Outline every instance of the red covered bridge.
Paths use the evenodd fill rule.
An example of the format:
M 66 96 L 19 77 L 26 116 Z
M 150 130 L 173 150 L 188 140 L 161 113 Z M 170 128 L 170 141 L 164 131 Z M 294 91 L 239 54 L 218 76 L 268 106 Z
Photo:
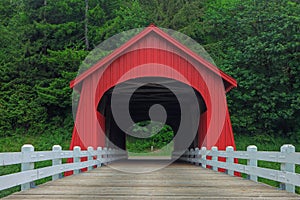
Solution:
M 23 145 L 22 152 L 0 153 L 0 166 L 21 164 L 21 172 L 0 176 L 0 191 L 19 185 L 23 191 L 7 197 L 7 199 L 96 199 L 187 199 L 299 199 L 298 195 L 293 194 L 300 185 L 300 175 L 295 172 L 295 166 L 300 164 L 300 154 L 296 152 L 294 145 L 283 145 L 279 152 L 258 152 L 256 146 L 251 145 L 247 147 L 247 151 L 234 151 L 234 141 L 225 94 L 236 85 L 236 81 L 194 52 L 157 27 L 151 25 L 135 36 L 126 43 L 98 62 L 71 82 L 71 87 L 80 92 L 71 146 L 72 151 L 65 151 L 58 145 L 53 146 L 52 151 L 34 151 L 33 145 Z M 138 121 L 155 120 L 169 124 L 175 133 L 173 159 L 176 154 L 182 160 L 196 165 L 187 165 L 183 162 L 171 163 L 165 160 L 127 160 L 126 141 L 127 129 Z M 258 183 L 258 177 L 280 182 L 281 188 L 289 192 L 286 192 Z M 258 160 L 280 163 L 280 170 L 258 167 Z M 53 181 L 42 185 L 35 189 L 29 190 L 34 185 L 34 181 L 51 176 Z M 52 160 L 52 166 L 35 169 L 34 162 Z M 239 177 L 234 177 L 235 173 L 245 173 L 251 181 L 246 181 Z M 236 159 L 248 160 L 246 165 L 238 164 Z M 65 172 L 77 174 L 60 179 Z M 63 159 L 73 159 L 71 163 L 63 163 Z M 229 176 L 215 171 L 225 171 Z M 87 169 L 86 173 L 78 174 Z M 118 149 L 105 147 L 120 147 Z M 194 147 L 201 147 L 200 151 Z M 205 169 L 211 166 L 212 170 Z M 163 106 L 165 113 L 161 112 Z
M 233 134 L 226 99 L 226 92 L 237 86 L 236 80 L 223 72 L 215 66 L 154 25 L 150 25 L 106 57 L 100 60 L 70 83 L 70 87 L 75 89 L 80 95 L 74 127 L 71 145 L 71 150 L 75 145 L 85 149 L 89 146 L 116 146 L 122 149 L 126 150 L 126 132 L 120 126 L 120 121 L 126 121 L 128 117 L 133 119 L 123 126 L 129 126 L 137 122 L 150 119 L 148 113 L 151 106 L 159 104 L 165 108 L 167 115 L 166 124 L 170 125 L 175 133 L 181 131 L 184 120 L 186 124 L 184 134 L 178 134 L 174 142 L 174 150 L 185 150 L 187 145 L 192 148 L 206 146 L 209 150 L 212 146 L 216 146 L 221 150 L 229 146 L 235 146 Z M 113 91 L 117 87 L 116 93 L 118 97 L 130 94 L 129 116 L 118 116 L 114 116 L 112 102 Z M 123 110 L 122 105 L 128 103 L 121 98 L 115 98 L 115 109 Z M 182 142 L 186 137 L 193 137 L 189 144 Z M 192 89 L 193 93 L 187 92 Z M 195 97 L 196 101 L 191 100 Z

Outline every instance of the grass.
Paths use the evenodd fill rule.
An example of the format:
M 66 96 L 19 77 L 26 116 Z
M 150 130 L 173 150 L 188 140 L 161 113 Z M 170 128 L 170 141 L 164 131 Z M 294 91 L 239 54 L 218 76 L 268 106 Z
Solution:
M 246 150 L 247 146 L 252 145 L 256 145 L 258 149 L 258 151 L 280 151 L 280 147 L 285 144 L 293 144 L 298 152 L 300 151 L 300 141 L 291 141 L 291 139 L 287 137 L 284 138 L 280 137 L 276 137 L 278 138 L 269 135 L 263 134 L 259 135 L 252 136 L 242 135 L 235 135 L 235 141 L 237 150 Z
M 150 150 L 146 152 L 137 152 L 139 151 L 133 152 L 128 152 L 128 156 L 132 157 L 137 156 L 146 156 L 144 157 L 151 156 L 171 156 L 174 148 L 174 143 L 173 141 L 166 146 L 160 149 L 159 149 L 152 151 Z
M 67 149 L 69 148 L 71 135 L 70 133 L 59 132 L 55 132 L 53 133 L 46 133 L 38 135 L 16 135 L 5 137 L 1 137 L 0 140 L 0 152 L 17 152 L 21 151 L 21 147 L 25 144 L 31 144 L 35 147 L 35 151 L 40 151 L 51 150 L 53 145 L 57 145 L 57 144 L 61 145 L 63 149 Z

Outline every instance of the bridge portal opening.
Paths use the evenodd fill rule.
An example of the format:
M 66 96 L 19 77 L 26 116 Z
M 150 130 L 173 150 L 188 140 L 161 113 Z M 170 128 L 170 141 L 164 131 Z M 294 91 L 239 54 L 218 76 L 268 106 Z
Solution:
M 126 149 L 128 153 L 129 159 L 142 157 L 146 155 L 152 157 L 156 157 L 158 156 L 166 158 L 171 158 L 172 154 L 174 150 L 174 132 L 171 126 L 164 124 L 160 122 L 143 121 L 135 124 L 129 128 L 128 133 L 133 133 L 137 135 L 132 135 L 126 134 Z
M 151 82 L 154 77 L 145 77 L 141 78 L 131 79 L 130 80 L 117 84 L 118 89 L 116 90 L 116 86 L 111 88 L 105 92 L 100 101 L 97 109 L 105 118 L 105 132 L 107 140 L 106 142 L 106 146 L 111 147 L 116 147 L 127 150 L 128 146 L 125 144 L 132 141 L 134 138 L 125 131 L 144 124 L 144 128 L 151 120 L 151 119 L 149 112 L 153 106 L 162 106 L 165 110 L 166 117 L 165 124 L 167 124 L 174 137 L 178 131 L 181 121 L 181 115 L 182 111 L 178 99 L 179 95 L 184 102 L 184 104 L 188 105 L 189 112 L 193 112 L 197 106 L 199 109 L 201 114 L 206 112 L 206 105 L 200 93 L 193 88 L 194 94 L 197 98 L 196 106 L 190 102 L 190 95 L 187 91 L 191 89 L 191 87 L 183 83 L 173 79 L 165 78 L 155 77 L 155 82 Z M 116 118 L 113 114 L 112 107 L 112 103 L 111 99 L 114 94 L 119 98 L 114 99 L 114 103 L 115 109 L 129 109 L 130 116 L 119 116 L 118 119 L 122 121 L 128 120 L 128 117 L 132 118 L 132 123 L 125 129 L 119 126 L 119 122 L 116 122 Z M 198 147 L 198 143 L 199 135 L 198 131 L 199 121 L 193 121 L 192 117 L 188 120 L 197 126 L 197 131 L 193 133 L 189 130 L 185 130 L 186 137 L 189 134 L 194 134 L 195 136 L 192 141 L 190 141 L 189 147 L 193 148 Z M 179 150 L 186 149 L 186 147 L 181 147 L 180 140 L 184 138 L 178 138 L 174 140 L 173 146 L 173 150 Z M 124 107 L 124 104 L 128 104 L 122 96 L 130 95 L 129 105 Z M 141 82 L 148 83 L 141 85 Z M 143 129 L 143 125 L 138 127 Z

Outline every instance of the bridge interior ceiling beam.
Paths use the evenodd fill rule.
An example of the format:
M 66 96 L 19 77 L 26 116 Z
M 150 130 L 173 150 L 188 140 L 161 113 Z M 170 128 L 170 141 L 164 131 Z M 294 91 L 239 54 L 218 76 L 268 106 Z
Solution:
M 132 91 L 132 89 L 139 88 L 138 93 L 149 92 L 150 89 L 152 93 L 160 93 L 164 94 L 168 92 L 167 90 L 162 90 L 162 88 L 166 89 L 167 88 L 171 88 L 175 93 L 182 94 L 186 94 L 189 92 L 185 90 L 189 86 L 175 80 L 171 79 L 164 78 L 160 78 L 156 77 L 154 81 L 156 82 L 151 84 L 151 80 L 153 83 L 153 80 L 147 77 L 142 78 L 132 79 L 125 82 L 123 82 L 118 85 L 118 91 L 112 90 L 107 91 L 107 93 L 111 93 L 113 92 L 117 94 L 126 94 L 130 91 Z M 147 82 L 147 84 L 143 84 L 143 82 Z
M 149 83 L 140 87 L 139 88 L 140 82 L 131 80 L 118 84 L 118 90 L 116 91 L 114 87 L 105 92 L 98 106 L 98 111 L 104 115 L 106 114 L 104 110 L 111 106 L 111 100 L 112 94 L 116 95 L 117 99 L 113 99 L 119 105 L 127 103 L 124 100 L 133 90 L 134 92 L 130 98 L 130 113 L 144 113 L 145 109 L 148 113 L 149 109 L 146 108 L 156 104 L 160 104 L 164 107 L 171 112 L 177 109 L 179 105 L 178 98 L 182 99 L 184 104 L 188 104 L 191 103 L 191 95 L 195 95 L 198 101 L 198 105 L 190 105 L 193 106 L 199 106 L 201 114 L 206 111 L 206 106 L 204 101 L 201 95 L 197 91 L 193 89 L 194 94 L 189 94 L 190 89 L 189 86 L 174 80 L 165 80 L 165 78 L 161 78 L 157 83 Z M 170 87 L 165 87 L 166 85 Z M 169 89 L 171 87 L 172 91 Z

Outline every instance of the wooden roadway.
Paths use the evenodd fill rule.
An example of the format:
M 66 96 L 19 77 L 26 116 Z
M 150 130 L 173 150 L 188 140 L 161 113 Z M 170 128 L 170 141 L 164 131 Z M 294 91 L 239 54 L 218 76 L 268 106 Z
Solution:
M 175 163 L 169 166 L 153 172 L 135 174 L 122 172 L 106 166 L 87 172 L 71 176 L 41 185 L 34 189 L 16 193 L 3 199 L 74 199 L 268 199 L 272 200 L 293 199 L 300 199 L 299 195 L 292 194 L 260 183 L 256 183 L 239 177 L 231 177 L 223 173 L 215 172 L 211 170 L 188 164 L 182 163 Z M 135 161 L 119 162 L 112 165 L 132 168 L 145 168 L 156 165 L 159 161 Z

